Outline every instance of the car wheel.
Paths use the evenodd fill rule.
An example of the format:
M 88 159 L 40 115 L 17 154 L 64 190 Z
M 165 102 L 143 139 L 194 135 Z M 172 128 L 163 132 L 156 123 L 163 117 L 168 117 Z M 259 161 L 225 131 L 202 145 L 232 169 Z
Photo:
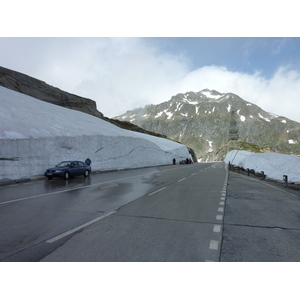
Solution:
M 70 175 L 69 172 L 65 172 L 64 177 L 65 180 L 69 179 Z
M 84 175 L 84 177 L 88 177 L 89 175 L 89 171 L 87 170 L 85 170 Z

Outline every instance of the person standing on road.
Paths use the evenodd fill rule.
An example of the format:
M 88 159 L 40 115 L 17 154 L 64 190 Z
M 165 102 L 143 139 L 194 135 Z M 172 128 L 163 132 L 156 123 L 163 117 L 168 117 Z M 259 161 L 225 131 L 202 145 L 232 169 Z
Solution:
M 85 160 L 85 164 L 89 165 L 90 166 L 92 161 L 90 160 L 92 159 L 88 158 Z

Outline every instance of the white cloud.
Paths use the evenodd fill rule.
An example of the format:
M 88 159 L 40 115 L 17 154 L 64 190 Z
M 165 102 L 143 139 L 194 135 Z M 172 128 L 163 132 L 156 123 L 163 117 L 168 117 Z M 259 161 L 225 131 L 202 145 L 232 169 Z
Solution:
M 225 66 L 206 66 L 190 71 L 188 58 L 169 54 L 150 44 L 145 39 L 135 38 L 53 38 L 37 39 L 14 39 L 10 41 L 2 41 L 0 52 L 0 65 L 33 76 L 61 89 L 96 101 L 98 110 L 110 118 L 132 109 L 150 104 L 157 104 L 168 100 L 174 95 L 191 91 L 197 92 L 205 88 L 214 89 L 222 93 L 233 92 L 245 100 L 256 104 L 265 110 L 300 122 L 300 112 L 298 108 L 300 93 L 300 74 L 298 70 L 293 70 L 291 66 L 281 66 L 271 78 L 265 78 L 258 72 L 251 74 L 230 71 Z M 9 51 L 9 44 L 13 45 L 13 50 Z
M 177 57 L 161 52 L 157 49 L 146 44 L 142 39 L 134 38 L 115 38 L 95 39 L 85 39 L 83 43 L 70 46 L 64 45 L 68 50 L 62 53 L 52 47 L 47 63 L 43 62 L 43 68 L 38 69 L 40 78 L 47 78 L 47 83 L 58 87 L 69 92 L 93 99 L 97 102 L 98 110 L 110 117 L 123 113 L 131 109 L 153 103 L 159 103 L 168 100 L 175 90 L 176 82 L 188 72 L 187 65 L 184 58 Z

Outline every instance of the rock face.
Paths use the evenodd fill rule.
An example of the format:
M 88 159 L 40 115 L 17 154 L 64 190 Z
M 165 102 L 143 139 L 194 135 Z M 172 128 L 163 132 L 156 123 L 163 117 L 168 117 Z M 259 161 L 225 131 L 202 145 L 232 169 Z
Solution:
M 2 86 L 29 96 L 31 96 L 44 101 L 61 106 L 72 109 L 87 113 L 98 117 L 103 118 L 103 114 L 97 110 L 96 102 L 90 99 L 77 96 L 78 95 L 71 94 L 54 87 L 42 81 L 29 76 L 6 68 L 0 67 L 0 86 Z
M 217 151 L 231 140 L 238 140 L 257 145 L 267 151 L 279 152 L 300 155 L 300 124 L 285 117 L 266 112 L 256 105 L 244 100 L 237 95 L 230 93 L 222 93 L 212 90 L 205 89 L 199 92 L 188 92 L 184 94 L 178 94 L 167 101 L 157 105 L 149 105 L 142 108 L 135 109 L 115 118 L 120 120 L 129 121 L 147 130 L 153 131 L 165 135 L 174 140 L 181 142 L 194 150 L 199 160 L 203 161 L 209 159 L 217 158 L 219 156 L 210 156 L 207 154 Z

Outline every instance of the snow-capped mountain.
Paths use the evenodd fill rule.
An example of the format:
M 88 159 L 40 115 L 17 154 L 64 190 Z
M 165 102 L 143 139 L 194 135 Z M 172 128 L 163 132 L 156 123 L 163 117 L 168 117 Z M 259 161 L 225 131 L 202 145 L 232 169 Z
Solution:
M 214 90 L 206 89 L 196 93 L 194 92 L 181 93 L 173 96 L 170 100 L 157 105 L 148 105 L 143 108 L 134 109 L 114 118 L 121 120 L 129 121 L 145 129 L 163 134 L 174 140 L 181 142 L 190 147 L 195 151 L 198 158 L 200 159 L 210 152 L 215 151 L 232 139 L 244 140 L 247 136 L 247 142 L 255 144 L 273 151 L 289 153 L 300 154 L 300 124 L 287 118 L 269 113 L 252 103 L 244 100 L 237 95 L 230 93 L 221 93 Z

